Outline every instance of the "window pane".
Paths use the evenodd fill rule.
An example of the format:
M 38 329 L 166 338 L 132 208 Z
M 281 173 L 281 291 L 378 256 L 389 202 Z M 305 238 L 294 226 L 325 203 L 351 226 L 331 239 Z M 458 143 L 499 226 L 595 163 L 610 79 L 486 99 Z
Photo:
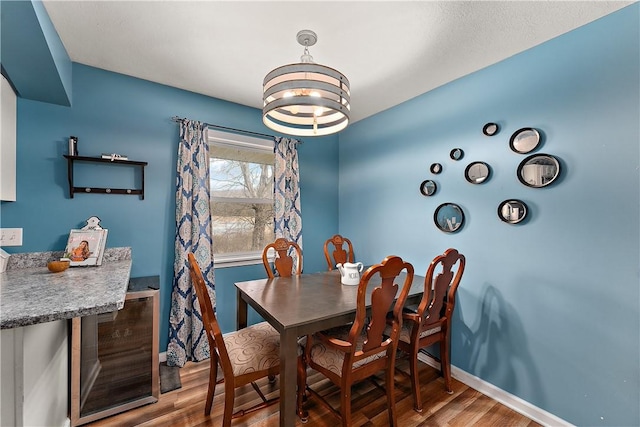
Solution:
M 214 254 L 261 252 L 266 244 L 275 240 L 274 227 L 274 154 L 269 150 L 256 150 L 212 145 L 210 152 L 210 178 L 212 221 L 212 229 L 214 237 Z
M 275 240 L 273 219 L 274 215 L 273 204 L 212 202 L 212 219 L 214 239 L 214 253 L 227 253 L 261 251 L 266 244 Z
M 251 163 L 225 159 L 211 158 L 210 163 L 210 178 L 211 196 L 215 197 L 248 198 L 260 198 L 273 200 L 273 164 L 265 164 Z M 271 157 L 273 161 L 273 154 Z

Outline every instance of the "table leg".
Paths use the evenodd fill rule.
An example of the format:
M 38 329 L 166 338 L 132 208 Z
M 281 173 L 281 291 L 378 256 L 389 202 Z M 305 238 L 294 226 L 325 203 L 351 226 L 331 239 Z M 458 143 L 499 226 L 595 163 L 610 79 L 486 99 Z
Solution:
M 297 384 L 296 380 L 297 372 L 297 335 L 292 331 L 286 329 L 281 332 L 280 353 L 280 426 L 295 426 L 296 418 L 296 388 Z
M 248 314 L 247 303 L 242 297 L 241 291 L 238 288 L 237 293 L 237 330 L 247 327 L 247 318 Z

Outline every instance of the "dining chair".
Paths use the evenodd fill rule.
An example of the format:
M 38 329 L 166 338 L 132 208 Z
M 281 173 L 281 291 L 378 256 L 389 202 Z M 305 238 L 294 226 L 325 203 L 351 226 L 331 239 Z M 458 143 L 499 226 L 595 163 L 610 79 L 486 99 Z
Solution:
M 231 419 L 236 418 L 277 403 L 279 398 L 267 399 L 255 382 L 259 379 L 269 377 L 270 383 L 274 383 L 275 375 L 279 374 L 279 361 L 280 335 L 268 322 L 263 322 L 223 335 L 220 328 L 199 266 L 193 254 L 189 252 L 188 257 L 191 278 L 196 291 L 197 298 L 202 314 L 202 318 L 210 348 L 210 369 L 209 382 L 205 408 L 205 417 L 211 413 L 215 389 L 218 382 L 223 382 L 225 398 L 223 417 L 223 427 L 231 426 Z M 233 413 L 235 394 L 235 389 L 250 383 L 261 398 L 260 402 L 246 409 Z M 223 380 L 217 381 L 218 365 L 222 366 Z
M 394 390 L 394 369 L 397 345 L 402 319 L 402 309 L 413 281 L 414 267 L 397 256 L 388 256 L 379 264 L 372 266 L 365 271 L 358 286 L 357 293 L 355 320 L 352 324 L 323 331 L 308 337 L 305 348 L 303 363 L 327 377 L 331 382 L 340 388 L 340 411 L 334 409 L 327 400 L 328 395 L 314 390 L 307 385 L 305 389 L 327 407 L 329 411 L 341 419 L 342 426 L 351 426 L 351 390 L 352 384 L 371 377 L 379 371 L 385 371 L 386 390 L 389 424 L 397 427 Z M 392 310 L 393 318 L 390 336 L 384 336 L 387 313 Z M 370 315 L 367 314 L 366 296 L 371 295 Z M 403 271 L 406 273 L 400 286 L 395 282 Z M 299 386 L 298 393 L 303 392 Z M 298 403 L 302 400 L 298 395 Z
M 264 266 L 269 278 L 275 278 L 275 273 L 275 269 L 280 277 L 291 277 L 294 273 L 299 276 L 302 272 L 302 250 L 296 242 L 290 241 L 283 238 L 277 238 L 275 241 L 265 246 L 262 257 Z M 297 371 L 298 389 L 303 388 L 305 383 L 300 381 L 306 381 L 305 366 L 303 363 L 303 343 L 306 338 L 302 337 L 299 340 L 298 350 Z M 307 399 L 303 392 L 302 396 L 298 394 L 297 413 L 302 422 L 306 423 L 308 416 L 307 412 L 302 409 L 302 399 Z M 276 255 L 272 266 L 268 258 L 270 248 L 273 248 Z M 294 251 L 295 259 L 289 254 L 290 249 Z M 293 267 L 295 263 L 295 271 Z
M 274 278 L 276 271 L 280 277 L 289 277 L 294 274 L 299 275 L 302 273 L 302 251 L 299 245 L 295 242 L 287 240 L 283 238 L 277 238 L 275 241 L 265 246 L 263 250 L 262 258 L 264 266 L 269 278 Z M 270 262 L 268 253 L 271 248 L 275 251 L 275 258 L 272 266 Z M 292 249 L 296 259 L 289 254 Z
M 425 277 L 423 297 L 417 307 L 405 307 L 403 314 L 403 322 L 399 337 L 398 347 L 409 359 L 410 373 L 398 370 L 411 378 L 415 412 L 422 412 L 422 402 L 420 392 L 418 364 L 418 351 L 439 342 L 440 357 L 436 357 L 428 353 L 432 358 L 439 361 L 446 391 L 452 393 L 451 382 L 450 349 L 451 322 L 455 304 L 455 296 L 465 268 L 465 257 L 455 249 L 449 248 L 442 254 L 435 257 L 430 264 Z M 391 333 L 390 325 L 387 333 Z M 438 268 L 440 272 L 435 275 Z
M 352 244 L 350 240 L 338 234 L 326 240 L 324 244 L 324 253 L 327 263 L 329 271 L 333 270 L 338 263 L 344 264 L 346 262 L 354 263 L 354 252 Z M 329 244 L 333 244 L 334 249 L 330 255 L 329 248 Z M 342 247 L 345 243 L 347 246 L 347 251 Z

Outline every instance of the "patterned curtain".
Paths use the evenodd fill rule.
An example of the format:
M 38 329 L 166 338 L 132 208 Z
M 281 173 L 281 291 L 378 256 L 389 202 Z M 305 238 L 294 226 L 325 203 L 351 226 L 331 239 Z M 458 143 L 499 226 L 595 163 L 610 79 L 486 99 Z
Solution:
M 215 310 L 215 287 L 212 248 L 209 171 L 208 162 L 207 125 L 196 121 L 183 120 L 180 127 L 180 139 L 178 152 L 176 192 L 176 229 L 174 273 L 170 315 L 169 340 L 167 351 L 167 365 L 181 367 L 188 361 L 201 361 L 210 357 L 209 348 L 199 308 L 195 303 L 196 295 L 190 277 L 187 254 L 192 251 L 199 264 L 208 287 L 212 302 Z
M 274 137 L 275 167 L 275 234 L 276 238 L 284 238 L 290 241 L 295 241 L 302 249 L 302 228 L 300 199 L 299 176 L 298 155 L 297 150 L 298 140 L 281 137 Z M 296 261 L 296 255 L 294 250 L 290 255 L 294 257 L 294 266 Z

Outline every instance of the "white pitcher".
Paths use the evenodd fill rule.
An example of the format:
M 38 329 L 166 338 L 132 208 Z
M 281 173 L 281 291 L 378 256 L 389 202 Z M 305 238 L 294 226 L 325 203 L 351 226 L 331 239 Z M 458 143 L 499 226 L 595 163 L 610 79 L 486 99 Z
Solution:
M 343 264 L 339 263 L 336 266 L 339 271 L 341 275 L 341 283 L 345 285 L 358 285 L 360 282 L 360 274 L 363 269 L 363 265 L 361 262 L 355 263 L 351 263 L 347 262 Z

